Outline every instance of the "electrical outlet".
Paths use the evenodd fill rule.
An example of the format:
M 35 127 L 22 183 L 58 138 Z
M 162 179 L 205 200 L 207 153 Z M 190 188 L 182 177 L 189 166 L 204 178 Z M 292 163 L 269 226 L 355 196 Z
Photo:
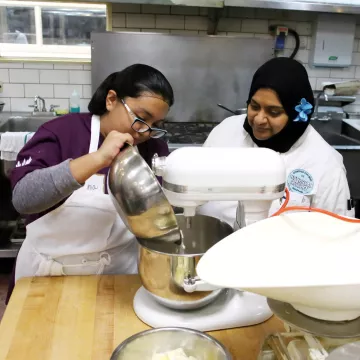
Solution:
M 4 92 L 3 91 L 3 84 L 4 83 L 0 82 L 0 93 Z

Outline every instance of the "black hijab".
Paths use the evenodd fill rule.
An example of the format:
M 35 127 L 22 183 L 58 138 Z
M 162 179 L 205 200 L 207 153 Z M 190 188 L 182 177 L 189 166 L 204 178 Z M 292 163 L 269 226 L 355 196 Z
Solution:
M 248 99 L 248 105 L 256 92 L 260 89 L 270 89 L 276 92 L 289 119 L 285 127 L 277 134 L 266 140 L 260 140 L 256 139 L 246 117 L 244 124 L 244 128 L 249 134 L 253 141 L 260 147 L 265 147 L 281 153 L 286 153 L 303 134 L 308 126 L 314 108 L 308 116 L 308 121 L 294 121 L 300 113 L 294 109 L 304 99 L 314 107 L 314 96 L 311 87 L 306 70 L 302 64 L 295 60 L 289 58 L 281 57 L 272 59 L 260 67 L 254 75 L 251 86 Z

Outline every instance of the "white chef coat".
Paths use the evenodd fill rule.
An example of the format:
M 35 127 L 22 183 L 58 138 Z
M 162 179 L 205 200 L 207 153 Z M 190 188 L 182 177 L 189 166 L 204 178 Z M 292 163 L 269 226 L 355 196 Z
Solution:
M 109 195 L 105 194 L 105 176 L 101 174 L 95 174 L 86 181 L 83 187 L 77 190 L 59 207 L 36 220 L 27 226 L 27 235 L 17 257 L 15 280 L 22 277 L 41 276 L 81 275 L 102 274 L 133 274 L 137 272 L 138 245 L 135 237 L 127 228 L 118 214 Z M 100 132 L 100 117 L 93 115 L 91 122 L 91 136 L 89 153 L 95 152 L 98 148 Z
M 354 217 L 354 209 L 348 211 L 348 200 L 350 200 L 350 193 L 342 157 L 338 152 L 327 143 L 310 124 L 305 132 L 291 148 L 288 152 L 280 154 L 286 165 L 286 184 L 290 194 L 290 200 L 288 206 L 310 206 L 323 209 L 340 215 Z M 246 115 L 228 117 L 212 130 L 204 145 L 210 147 L 258 147 L 243 127 Z M 238 202 L 234 201 L 210 202 L 204 205 L 199 209 L 199 213 L 219 218 L 233 226 L 235 221 Z M 272 202 L 269 215 L 277 211 L 281 206 L 283 199 Z

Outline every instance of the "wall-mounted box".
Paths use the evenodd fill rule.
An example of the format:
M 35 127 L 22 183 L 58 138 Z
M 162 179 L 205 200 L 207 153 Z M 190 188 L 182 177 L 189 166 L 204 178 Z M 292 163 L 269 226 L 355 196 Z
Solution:
M 312 66 L 319 67 L 347 67 L 351 65 L 354 40 L 356 29 L 356 19 L 354 15 L 332 14 L 319 14 L 314 27 L 311 52 L 309 62 Z

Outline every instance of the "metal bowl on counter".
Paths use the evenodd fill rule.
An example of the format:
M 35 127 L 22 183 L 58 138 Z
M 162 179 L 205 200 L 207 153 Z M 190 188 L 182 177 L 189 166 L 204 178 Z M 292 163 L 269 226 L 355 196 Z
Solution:
M 134 335 L 127 339 L 118 346 L 113 353 L 110 360 L 153 360 L 154 355 L 176 350 L 181 348 L 188 358 L 191 356 L 197 360 L 231 360 L 232 357 L 222 344 L 212 337 L 199 331 L 185 328 L 168 327 L 166 328 L 159 328 L 145 331 Z
M 156 242 L 152 240 L 137 238 L 140 245 L 139 258 L 139 273 L 143 286 L 156 301 L 165 306 L 173 309 L 188 310 L 202 307 L 208 304 L 217 298 L 223 290 L 219 289 L 210 291 L 202 291 L 186 292 L 184 288 L 185 282 L 191 282 L 195 283 L 198 279 L 196 272 L 196 266 L 203 254 L 210 248 L 233 232 L 232 227 L 226 223 L 212 217 L 203 215 L 197 215 L 193 217 L 185 217 L 181 214 L 177 214 L 176 216 L 179 227 L 183 234 L 183 245 L 179 246 L 173 243 Z

